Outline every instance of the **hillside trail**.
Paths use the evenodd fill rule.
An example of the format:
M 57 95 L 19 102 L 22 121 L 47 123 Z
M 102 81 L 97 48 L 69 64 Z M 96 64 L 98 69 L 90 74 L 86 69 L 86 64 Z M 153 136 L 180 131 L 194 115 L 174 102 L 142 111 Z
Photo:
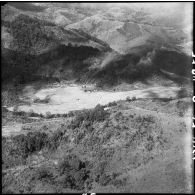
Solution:
M 59 162 L 56 160 L 51 159 L 47 160 L 49 159 L 43 159 L 45 160 L 33 162 L 29 164 L 25 165 L 19 165 L 12 168 L 5 169 L 1 172 L 6 173 L 17 174 L 26 169 L 31 169 L 37 167 L 41 167 L 43 164 L 45 167 L 46 163 L 47 165 L 51 165 L 52 166 L 57 164 Z
M 17 135 L 21 133 L 22 131 L 24 132 L 28 132 L 24 130 L 22 130 L 22 129 L 24 125 L 39 125 L 39 124 L 41 125 L 49 123 L 58 122 L 65 120 L 63 118 L 59 118 L 57 119 L 48 119 L 45 121 L 32 122 L 28 123 L 16 123 L 12 125 L 8 125 L 2 126 L 2 136 L 7 137 L 11 136 L 12 135 Z

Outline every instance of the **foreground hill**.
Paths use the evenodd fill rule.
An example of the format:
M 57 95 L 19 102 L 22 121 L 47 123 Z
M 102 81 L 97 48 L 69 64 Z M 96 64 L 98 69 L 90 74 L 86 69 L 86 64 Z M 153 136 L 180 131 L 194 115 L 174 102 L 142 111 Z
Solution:
M 124 101 L 114 102 L 109 104 L 106 110 L 100 106 L 90 110 L 84 110 L 57 119 L 47 119 L 48 122 L 42 119 L 41 121 L 25 125 L 21 134 L 10 137 L 3 137 L 2 141 L 3 179 L 3 193 L 9 193 L 13 192 L 22 193 L 40 193 L 97 192 L 151 192 L 172 193 L 191 192 L 191 165 L 190 160 L 186 162 L 184 156 L 190 157 L 190 145 L 187 144 L 190 138 L 190 110 L 188 110 L 191 103 L 189 98 L 173 100 L 164 99 Z

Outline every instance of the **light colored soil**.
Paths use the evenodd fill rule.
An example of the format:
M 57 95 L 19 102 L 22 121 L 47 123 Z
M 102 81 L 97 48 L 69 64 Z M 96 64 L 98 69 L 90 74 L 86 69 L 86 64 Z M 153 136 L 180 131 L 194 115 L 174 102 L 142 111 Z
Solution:
M 81 86 L 75 85 L 71 85 L 73 86 L 59 87 L 43 89 L 37 91 L 26 88 L 23 95 L 20 99 L 26 99 L 27 102 L 31 103 L 31 105 L 27 104 L 18 107 L 19 110 L 27 112 L 32 110 L 36 113 L 40 113 L 44 114 L 49 111 L 53 114 L 60 113 L 68 113 L 68 111 L 85 109 L 94 107 L 98 104 L 104 105 L 110 102 L 120 100 L 124 100 L 127 96 L 131 97 L 135 96 L 137 98 L 161 98 L 176 97 L 177 93 L 180 88 L 178 87 L 153 87 L 145 89 L 139 90 L 140 89 L 135 90 L 119 92 L 98 91 L 88 92 L 90 91 L 84 92 Z M 33 103 L 33 99 L 38 98 L 42 100 L 47 97 L 51 98 L 50 99 L 49 103 Z M 13 110 L 13 107 L 10 107 L 9 110 Z

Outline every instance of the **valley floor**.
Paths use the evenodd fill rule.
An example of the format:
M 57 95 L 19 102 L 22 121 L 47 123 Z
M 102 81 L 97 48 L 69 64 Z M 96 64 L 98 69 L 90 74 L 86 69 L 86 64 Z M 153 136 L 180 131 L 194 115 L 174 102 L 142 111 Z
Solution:
M 181 88 L 177 86 L 154 86 L 148 87 L 144 89 L 136 89 L 125 91 L 107 91 L 99 90 L 97 91 L 95 87 L 91 86 L 87 86 L 83 87 L 80 85 L 71 84 L 73 85 L 64 85 L 66 86 L 61 85 L 55 87 L 45 88 L 39 90 L 35 90 L 35 86 L 26 86 L 23 90 L 22 95 L 18 98 L 25 103 L 17 107 L 18 110 L 27 112 L 32 111 L 36 113 L 41 113 L 45 115 L 48 112 L 55 114 L 60 113 L 60 114 L 64 113 L 68 113 L 69 111 L 93 108 L 98 104 L 105 105 L 111 102 L 120 100 L 124 100 L 128 97 L 129 98 L 135 97 L 136 99 L 141 98 L 176 98 L 178 93 Z M 7 108 L 11 111 L 15 110 L 14 107 Z

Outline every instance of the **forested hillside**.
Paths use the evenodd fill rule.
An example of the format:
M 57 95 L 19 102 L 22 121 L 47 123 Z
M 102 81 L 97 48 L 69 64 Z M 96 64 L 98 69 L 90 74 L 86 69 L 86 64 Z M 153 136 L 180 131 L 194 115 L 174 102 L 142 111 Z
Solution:
M 81 72 L 85 65 L 85 60 L 96 56 L 100 54 L 104 51 L 109 51 L 110 49 L 108 45 L 101 41 L 96 38 L 94 38 L 81 31 L 75 30 L 66 30 L 51 23 L 24 15 L 19 15 L 15 20 L 11 21 L 3 21 L 3 25 L 7 32 L 12 38 L 9 48 L 2 48 L 2 64 L 3 62 L 2 73 L 3 71 L 2 77 L 3 81 L 12 81 L 16 83 L 23 83 L 31 81 L 34 79 L 44 78 L 44 76 L 38 73 L 43 65 L 52 61 L 56 62 L 61 59 L 62 63 L 61 71 L 63 71 L 63 66 L 67 66 L 70 61 L 72 66 L 73 67 L 69 67 L 75 72 Z M 50 75 L 51 80 L 52 79 L 53 75 Z M 9 40 L 4 40 L 5 42 Z M 49 78 L 47 75 L 47 79 Z
M 109 85 L 116 85 L 122 82 L 132 83 L 137 81 L 146 82 L 146 80 L 154 75 L 161 75 L 161 69 L 181 76 L 188 77 L 191 66 L 190 57 L 179 49 L 183 44 L 190 40 L 184 36 L 186 32 L 179 30 L 178 26 L 171 30 L 167 22 L 158 26 L 155 22 L 155 18 L 151 19 L 150 15 L 142 11 L 138 11 L 134 8 L 129 10 L 124 7 L 116 10 L 121 12 L 118 17 L 114 17 L 113 13 L 115 9 L 107 10 L 100 7 L 96 10 L 92 7 L 87 11 L 77 5 L 68 4 L 59 9 L 58 4 L 54 5 L 53 12 L 60 10 L 60 15 L 64 10 L 63 15 L 69 7 L 80 22 L 74 22 L 70 25 L 66 25 L 49 20 L 51 5 L 49 4 L 36 5 L 32 4 L 17 4 L 13 3 L 6 6 L 3 10 L 2 25 L 3 29 L 2 38 L 2 52 L 3 74 L 2 78 L 4 82 L 10 81 L 16 83 L 23 83 L 38 79 L 51 79 L 55 78 L 59 80 L 68 79 L 74 79 L 80 82 L 86 82 L 95 83 L 100 86 Z M 129 13 L 132 18 L 132 22 L 126 20 Z M 120 53 L 120 49 L 125 49 L 125 53 Z M 99 10 L 102 15 L 95 13 Z M 103 14 L 102 10 L 107 12 Z M 142 16 L 146 16 L 145 20 Z

